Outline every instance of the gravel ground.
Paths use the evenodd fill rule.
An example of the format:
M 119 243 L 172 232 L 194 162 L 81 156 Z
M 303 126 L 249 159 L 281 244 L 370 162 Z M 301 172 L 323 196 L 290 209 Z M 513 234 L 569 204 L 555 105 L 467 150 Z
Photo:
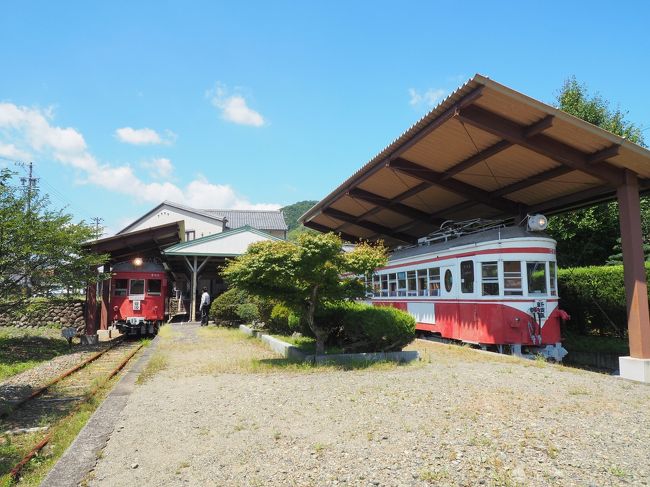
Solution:
M 276 358 L 258 342 L 231 331 L 199 329 L 191 324 L 166 329 L 158 351 L 167 366 L 134 391 L 93 473 L 88 477 L 91 486 L 189 485 L 193 486 L 342 485 L 422 486 L 427 485 L 529 485 L 536 486 L 646 485 L 650 484 L 650 387 L 599 374 L 542 363 L 478 352 L 467 348 L 420 342 L 414 343 L 425 359 L 408 366 L 382 365 L 347 371 L 335 368 L 292 366 Z

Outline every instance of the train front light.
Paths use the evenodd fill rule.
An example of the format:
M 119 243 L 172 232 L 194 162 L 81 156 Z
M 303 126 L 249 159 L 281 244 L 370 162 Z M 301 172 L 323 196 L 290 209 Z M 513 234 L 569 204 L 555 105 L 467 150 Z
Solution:
M 529 215 L 527 224 L 529 231 L 542 231 L 546 229 L 548 225 L 548 219 L 544 215 L 540 214 L 534 215 Z

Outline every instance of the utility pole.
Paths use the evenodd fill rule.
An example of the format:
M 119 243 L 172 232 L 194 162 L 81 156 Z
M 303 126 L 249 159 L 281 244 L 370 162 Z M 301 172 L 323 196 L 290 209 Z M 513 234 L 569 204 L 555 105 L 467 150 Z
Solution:
M 91 218 L 91 221 L 95 223 L 96 231 L 96 239 L 100 238 L 103 231 L 103 227 L 101 231 L 100 228 L 100 223 L 104 221 L 103 218 L 99 217 L 95 217 Z
M 39 178 L 33 178 L 33 161 L 28 163 L 17 163 L 22 166 L 28 166 L 28 177 L 22 177 L 20 178 L 23 185 L 27 187 L 27 212 L 29 213 L 31 210 L 31 202 L 33 189 L 36 187 L 36 183 Z

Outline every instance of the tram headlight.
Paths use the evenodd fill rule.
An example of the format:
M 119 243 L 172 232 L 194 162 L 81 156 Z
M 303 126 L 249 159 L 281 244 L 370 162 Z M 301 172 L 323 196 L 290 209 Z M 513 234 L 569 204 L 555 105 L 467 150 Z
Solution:
M 143 260 L 141 257 L 137 257 L 133 259 L 133 265 L 138 267 L 142 265 L 143 264 Z
M 548 225 L 548 219 L 544 215 L 540 214 L 534 215 L 529 215 L 527 224 L 529 231 L 542 231 L 546 229 Z

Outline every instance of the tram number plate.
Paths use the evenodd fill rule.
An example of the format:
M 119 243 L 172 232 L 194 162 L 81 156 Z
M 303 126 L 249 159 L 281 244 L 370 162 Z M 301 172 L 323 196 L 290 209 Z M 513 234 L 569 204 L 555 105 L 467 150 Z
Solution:
M 141 301 L 139 300 L 134 300 L 132 303 L 132 307 L 134 311 L 140 311 L 141 309 Z
M 546 315 L 546 305 L 545 301 L 536 301 L 535 304 L 531 310 L 534 313 L 540 316 L 541 317 L 545 317 Z

